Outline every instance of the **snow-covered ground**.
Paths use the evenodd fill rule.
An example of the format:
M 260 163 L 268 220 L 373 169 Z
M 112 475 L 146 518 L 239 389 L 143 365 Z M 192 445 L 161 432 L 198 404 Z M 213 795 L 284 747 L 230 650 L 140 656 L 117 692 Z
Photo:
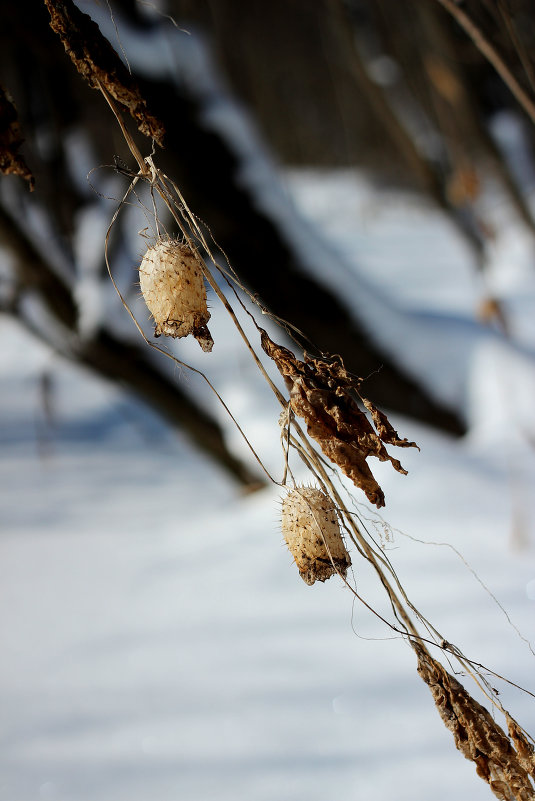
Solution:
M 337 578 L 309 588 L 300 579 L 280 535 L 277 487 L 244 497 L 182 438 L 119 390 L 58 359 L 9 320 L 0 319 L 0 611 L 1 801 L 131 801 L 193 799 L 200 801 L 328 801 L 342 797 L 361 801 L 489 799 L 490 791 L 455 748 L 415 670 L 414 653 L 353 599 Z M 411 369 L 435 383 L 435 391 L 460 403 L 472 425 L 468 437 L 458 443 L 406 420 L 394 420 L 401 434 L 418 441 L 422 452 L 402 452 L 407 478 L 379 464 L 393 538 L 383 543 L 410 598 L 443 634 L 468 655 L 535 692 L 535 658 L 461 558 L 445 545 L 427 545 L 412 539 L 451 544 L 458 549 L 525 636 L 535 642 L 535 420 L 534 416 L 535 264 L 533 242 L 520 230 L 508 227 L 497 238 L 488 279 L 504 299 L 516 341 L 513 347 L 494 335 L 485 336 L 473 321 L 481 290 L 463 246 L 442 217 L 407 196 L 378 193 L 363 177 L 347 172 L 318 174 L 304 171 L 285 176 L 288 192 L 316 230 L 320 228 L 339 254 L 341 267 L 331 277 L 360 311 L 359 286 L 378 287 L 398 311 L 382 322 L 383 337 Z M 229 325 L 214 319 L 216 346 L 211 356 L 197 353 L 198 363 L 213 364 L 218 387 L 268 465 L 282 475 L 276 408 Z M 535 732 L 535 699 L 493 679 L 505 705 L 529 731 Z M 354 552 L 353 572 L 360 594 L 379 610 L 388 610 L 380 586 Z M 227 421 L 228 440 L 244 459 L 248 454 Z

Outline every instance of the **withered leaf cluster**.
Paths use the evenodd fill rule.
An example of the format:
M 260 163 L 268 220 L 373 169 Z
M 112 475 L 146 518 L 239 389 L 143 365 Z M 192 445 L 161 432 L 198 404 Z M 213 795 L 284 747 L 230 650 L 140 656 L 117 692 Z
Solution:
M 299 361 L 290 350 L 273 342 L 266 333 L 262 330 L 261 342 L 263 350 L 275 363 L 285 381 L 290 397 L 291 410 L 306 422 L 308 434 L 318 443 L 325 456 L 338 466 L 366 495 L 370 502 L 379 508 L 385 505 L 384 493 L 374 477 L 366 460 L 371 455 L 382 461 L 389 461 L 398 472 L 407 474 L 400 462 L 387 452 L 385 444 L 403 447 L 418 447 L 415 443 L 399 437 L 385 415 L 360 393 L 360 381 L 348 374 L 340 358 L 335 356 L 330 360 L 312 359 L 305 354 L 304 361 Z M 373 426 L 358 405 L 358 397 L 370 414 Z
M 142 96 L 135 81 L 114 50 L 90 17 L 79 10 L 71 0 L 44 0 L 51 17 L 50 26 L 57 33 L 76 68 L 92 88 L 104 88 L 114 100 L 127 109 L 136 122 L 140 131 L 162 145 L 165 130 L 162 123 L 148 111 L 146 102 Z
M 514 719 L 506 712 L 506 719 L 509 735 L 514 746 L 517 752 L 519 762 L 529 775 L 535 780 L 535 748 L 532 742 L 529 741 L 524 731 Z
M 15 174 L 28 181 L 31 191 L 34 186 L 34 177 L 23 157 L 17 152 L 24 141 L 21 132 L 16 109 L 13 103 L 4 89 L 0 85 L 0 171 L 4 174 Z
M 468 759 L 475 763 L 477 774 L 489 784 L 495 796 L 502 801 L 534 801 L 535 793 L 530 776 L 535 779 L 535 764 L 533 760 L 533 749 L 514 720 L 508 716 L 508 726 L 515 749 L 511 741 L 485 708 L 471 697 L 464 687 L 417 643 L 412 644 L 418 658 L 418 672 L 430 689 L 439 713 L 445 725 L 453 734 L 456 747 Z

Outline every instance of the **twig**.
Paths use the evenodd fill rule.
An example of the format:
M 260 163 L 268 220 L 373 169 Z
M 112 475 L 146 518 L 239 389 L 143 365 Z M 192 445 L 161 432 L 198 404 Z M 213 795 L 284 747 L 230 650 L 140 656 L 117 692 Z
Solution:
M 503 0 L 498 0 L 498 10 L 507 30 L 512 43 L 517 52 L 533 92 L 535 92 L 535 74 L 526 49 L 517 32 L 512 18 Z
M 458 23 L 472 40 L 479 50 L 496 70 L 531 120 L 535 125 L 535 104 L 520 85 L 497 51 L 469 16 L 451 0 L 437 0 Z

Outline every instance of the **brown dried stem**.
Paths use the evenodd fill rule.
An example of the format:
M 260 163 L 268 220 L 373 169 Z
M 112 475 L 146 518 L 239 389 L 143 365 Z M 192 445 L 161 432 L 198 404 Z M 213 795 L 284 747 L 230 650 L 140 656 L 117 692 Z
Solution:
M 437 0 L 458 23 L 472 40 L 482 54 L 496 70 L 531 120 L 535 125 L 535 104 L 518 82 L 500 55 L 481 30 L 473 21 L 466 12 L 451 0 Z
M 497 0 L 498 11 L 509 35 L 511 41 L 518 55 L 523 67 L 530 85 L 533 92 L 535 92 L 535 73 L 528 53 L 525 46 L 519 36 L 516 30 L 515 25 L 510 12 L 504 0 Z

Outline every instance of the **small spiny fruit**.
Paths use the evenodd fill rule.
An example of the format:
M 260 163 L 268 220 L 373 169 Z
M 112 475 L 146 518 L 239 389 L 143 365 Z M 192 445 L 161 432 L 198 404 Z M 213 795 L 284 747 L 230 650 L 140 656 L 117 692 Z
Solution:
M 323 582 L 338 572 L 345 578 L 351 560 L 342 539 L 336 509 L 331 499 L 321 490 L 311 487 L 296 487 L 287 494 L 282 503 L 282 529 L 285 540 L 294 558 L 302 579 L 311 586 L 316 580 Z
M 155 336 L 164 335 L 179 338 L 192 334 L 197 340 L 204 351 L 212 351 L 213 341 L 206 324 L 211 317 L 207 307 L 207 298 L 200 258 L 189 245 L 173 240 L 161 240 L 148 249 L 139 267 L 140 287 L 147 306 L 155 321 Z

